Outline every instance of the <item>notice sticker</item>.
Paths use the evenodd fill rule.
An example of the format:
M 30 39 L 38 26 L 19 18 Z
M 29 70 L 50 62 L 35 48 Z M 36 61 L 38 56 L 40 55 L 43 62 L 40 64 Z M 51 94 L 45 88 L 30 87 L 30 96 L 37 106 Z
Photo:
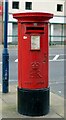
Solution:
M 31 50 L 40 50 L 40 36 L 31 36 Z

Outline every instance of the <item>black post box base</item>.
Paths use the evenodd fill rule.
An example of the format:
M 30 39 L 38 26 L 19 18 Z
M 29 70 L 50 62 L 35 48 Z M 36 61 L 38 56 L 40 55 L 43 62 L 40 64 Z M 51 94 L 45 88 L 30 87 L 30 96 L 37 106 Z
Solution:
M 29 116 L 40 116 L 48 114 L 49 110 L 49 88 L 33 90 L 25 89 L 19 89 L 18 87 L 18 112 L 21 114 Z

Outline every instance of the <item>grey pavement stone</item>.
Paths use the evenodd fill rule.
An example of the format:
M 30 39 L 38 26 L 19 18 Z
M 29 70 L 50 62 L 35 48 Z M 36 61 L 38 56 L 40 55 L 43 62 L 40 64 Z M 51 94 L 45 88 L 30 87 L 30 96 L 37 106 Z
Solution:
M 64 99 L 61 97 L 53 93 L 50 94 L 50 110 L 49 114 L 46 114 L 48 115 L 37 117 L 39 116 L 35 117 L 31 117 L 22 115 L 18 113 L 17 106 L 17 84 L 10 84 L 9 89 L 9 93 L 5 94 L 2 94 L 2 96 L 0 96 L 0 104 L 1 102 L 0 106 L 1 107 L 2 105 L 2 118 L 28 118 L 32 119 L 33 118 L 38 118 L 36 119 L 41 118 L 63 118 L 64 116 Z M 2 100 L 2 104 L 1 101 L 1 99 Z
M 2 116 L 2 99 L 0 97 L 0 120 L 1 120 Z
M 5 103 L 4 102 L 3 109 L 3 113 L 2 114 L 3 118 L 63 118 L 57 114 L 51 109 L 50 110 L 49 114 L 44 116 L 36 117 L 32 117 L 26 116 L 19 114 L 16 107 L 18 107 L 14 104 L 15 105 L 8 105 Z
M 63 117 L 64 117 L 64 98 L 61 97 L 53 93 L 51 93 L 51 98 L 50 102 L 51 100 L 51 105 L 53 109 L 55 112 L 56 113 Z

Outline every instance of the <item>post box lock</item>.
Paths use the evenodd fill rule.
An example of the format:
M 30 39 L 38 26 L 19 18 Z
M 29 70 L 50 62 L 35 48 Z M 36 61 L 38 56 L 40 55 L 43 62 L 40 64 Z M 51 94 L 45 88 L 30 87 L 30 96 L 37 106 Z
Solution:
M 45 52 L 44 55 L 43 63 L 46 63 L 48 59 L 48 56 Z

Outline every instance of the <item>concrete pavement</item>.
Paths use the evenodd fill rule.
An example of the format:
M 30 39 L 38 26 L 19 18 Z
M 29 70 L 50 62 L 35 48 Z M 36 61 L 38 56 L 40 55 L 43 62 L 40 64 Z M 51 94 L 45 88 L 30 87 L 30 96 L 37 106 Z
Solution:
M 17 82 L 16 84 L 14 83 L 10 83 L 9 89 L 9 93 L 3 94 L 2 94 L 1 90 L 2 92 L 2 88 L 1 87 L 3 86 L 0 85 L 0 118 L 64 118 L 64 98 L 61 97 L 56 94 L 52 93 L 50 93 L 50 111 L 48 115 L 37 117 L 39 116 L 35 117 L 33 117 L 27 116 L 29 117 L 19 114 L 17 110 Z

